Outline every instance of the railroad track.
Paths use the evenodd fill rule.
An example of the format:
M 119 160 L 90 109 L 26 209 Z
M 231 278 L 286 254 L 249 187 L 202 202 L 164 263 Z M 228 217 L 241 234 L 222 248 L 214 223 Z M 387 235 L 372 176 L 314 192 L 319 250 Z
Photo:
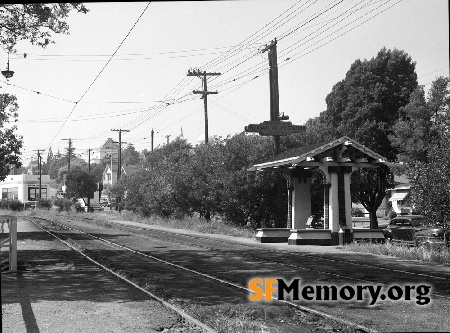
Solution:
M 58 239 L 68 246 L 84 256 L 97 265 L 146 292 L 150 296 L 158 300 L 182 316 L 188 321 L 209 332 L 214 331 L 214 329 L 192 316 L 187 314 L 186 311 L 169 303 L 160 297 L 144 288 L 137 283 L 125 277 L 98 260 L 99 259 L 89 254 L 96 252 L 88 247 L 99 246 L 99 242 L 108 247 L 114 247 L 123 252 L 126 252 L 152 262 L 153 272 L 156 263 L 161 266 L 166 266 L 162 269 L 169 270 L 163 274 L 174 274 L 173 272 L 183 277 L 195 275 L 200 282 L 198 284 L 204 287 L 210 284 L 212 289 L 223 288 L 233 289 L 231 298 L 247 298 L 250 290 L 244 285 L 224 279 L 219 276 L 196 269 L 137 250 L 106 238 L 97 236 L 57 221 L 41 218 L 33 217 L 29 220 L 40 228 Z M 309 307 L 298 304 L 288 301 L 276 301 L 283 306 L 287 306 L 305 313 L 311 314 L 335 323 L 340 326 L 339 330 L 358 332 L 375 332 L 375 330 L 346 319 Z M 90 244 L 80 242 L 80 238 L 75 235 L 83 235 L 83 237 L 90 239 Z M 220 251 L 223 254 L 229 253 L 224 250 L 219 250 L 207 247 L 210 250 Z M 173 239 L 173 234 L 170 243 L 175 242 L 180 244 L 183 242 Z M 160 238 L 162 234 L 169 238 L 169 233 L 160 232 Z M 74 234 L 74 236 L 67 236 L 68 231 Z M 97 246 L 92 244 L 92 239 L 96 242 Z M 197 238 L 198 241 L 205 241 L 201 238 Z M 93 222 L 89 219 L 82 219 L 88 221 Z M 55 230 L 54 226 L 61 230 Z M 192 246 L 192 240 L 190 244 L 185 244 Z
M 157 238 L 163 241 L 202 248 L 208 250 L 233 255 L 241 249 L 258 251 L 255 253 L 241 252 L 240 256 L 267 262 L 276 262 L 277 264 L 301 270 L 306 270 L 342 279 L 351 280 L 356 282 L 373 283 L 381 284 L 387 287 L 394 285 L 391 283 L 380 283 L 380 278 L 375 274 L 382 270 L 396 275 L 397 280 L 405 280 L 411 282 L 422 282 L 425 280 L 435 286 L 441 286 L 442 292 L 431 292 L 432 296 L 450 299 L 450 275 L 439 275 L 382 266 L 340 259 L 325 257 L 321 255 L 298 253 L 281 250 L 262 248 L 258 246 L 244 244 L 240 244 L 194 235 L 177 234 L 175 239 L 173 232 L 153 229 L 140 228 L 138 233 L 136 227 L 112 222 L 107 223 L 113 223 L 120 227 L 142 235 L 142 231 L 147 236 Z M 290 259 L 289 256 L 303 259 L 307 258 L 314 261 L 314 266 L 325 266 L 329 268 L 329 263 L 338 267 L 351 266 L 357 268 L 356 271 L 362 273 L 352 276 L 335 273 L 329 270 L 322 270 L 315 267 L 306 267 L 304 260 L 301 265 Z M 285 255 L 282 260 L 272 257 L 268 260 L 266 255 L 272 253 Z M 220 249 L 216 246 L 219 243 L 234 247 L 233 251 L 226 249 Z M 88 218 L 82 218 L 80 219 L 92 222 L 94 221 Z M 319 265 L 318 261 L 326 262 L 324 265 Z M 366 278 L 368 274 L 377 278 Z M 212 244 L 210 247 L 206 244 Z

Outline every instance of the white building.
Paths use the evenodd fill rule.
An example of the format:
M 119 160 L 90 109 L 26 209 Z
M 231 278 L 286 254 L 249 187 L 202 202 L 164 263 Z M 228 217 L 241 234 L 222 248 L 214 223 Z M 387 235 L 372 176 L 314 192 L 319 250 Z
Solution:
M 108 138 L 99 148 L 97 155 L 93 157 L 92 161 L 93 163 L 97 163 L 99 164 L 103 158 L 107 156 L 118 155 L 118 150 L 119 146 L 116 142 L 115 144 L 112 138 Z
M 0 182 L 1 199 L 19 200 L 23 203 L 35 202 L 39 197 L 39 175 L 25 174 L 19 175 L 8 175 L 3 182 Z M 41 197 L 44 199 L 55 199 L 57 190 L 50 188 L 50 175 L 41 175 Z

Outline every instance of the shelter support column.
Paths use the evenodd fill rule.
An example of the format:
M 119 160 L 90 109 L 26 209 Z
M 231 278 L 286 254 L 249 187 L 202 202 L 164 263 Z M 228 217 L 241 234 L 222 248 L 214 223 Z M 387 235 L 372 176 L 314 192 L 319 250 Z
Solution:
M 311 213 L 311 200 L 310 187 L 312 174 L 308 172 L 303 172 L 301 173 L 293 174 L 292 181 L 292 229 L 305 229 L 307 220 Z
M 331 229 L 332 237 L 332 241 L 335 245 L 340 243 L 339 238 L 341 236 L 341 242 L 347 243 L 352 240 L 351 202 L 350 185 L 350 176 L 352 171 L 352 167 L 329 166 L 328 169 L 331 184 L 329 192 L 330 200 L 329 199 L 330 219 L 330 224 L 329 229 Z
M 289 175 L 284 175 L 286 181 L 287 189 L 288 202 L 287 221 L 287 229 L 291 229 L 292 227 L 292 182 L 293 178 Z
M 324 229 L 329 229 L 330 227 L 330 209 L 329 211 L 330 203 L 330 188 L 331 184 L 329 183 L 325 183 L 324 185 L 323 183 L 324 193 Z
M 329 199 L 329 228 L 333 234 L 339 232 L 339 204 L 338 181 L 338 177 L 337 173 L 330 173 Z
M 351 179 L 351 172 L 347 173 L 344 173 L 344 177 L 345 195 L 345 204 L 346 202 L 345 209 L 345 219 L 346 225 L 348 229 L 352 230 L 352 210 L 351 212 L 352 206 L 351 193 L 350 189 Z

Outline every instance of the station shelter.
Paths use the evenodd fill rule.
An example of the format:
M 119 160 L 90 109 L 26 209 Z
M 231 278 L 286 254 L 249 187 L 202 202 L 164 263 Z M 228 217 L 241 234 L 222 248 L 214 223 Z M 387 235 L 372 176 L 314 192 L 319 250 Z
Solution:
M 351 173 L 360 168 L 377 168 L 382 164 L 387 164 L 386 158 L 376 153 L 352 139 L 345 136 L 325 143 L 291 149 L 276 156 L 270 161 L 255 165 L 247 171 L 262 172 L 274 172 L 281 173 L 285 176 L 288 186 L 288 207 L 287 228 L 262 228 L 257 230 L 256 239 L 262 243 L 277 242 L 287 242 L 291 245 L 336 245 L 360 239 L 385 239 L 380 229 L 353 229 L 351 212 L 352 204 L 350 190 L 350 183 Z M 310 188 L 313 171 L 321 173 L 323 177 L 324 201 L 323 227 L 319 229 L 310 228 L 309 224 L 311 217 L 311 195 Z

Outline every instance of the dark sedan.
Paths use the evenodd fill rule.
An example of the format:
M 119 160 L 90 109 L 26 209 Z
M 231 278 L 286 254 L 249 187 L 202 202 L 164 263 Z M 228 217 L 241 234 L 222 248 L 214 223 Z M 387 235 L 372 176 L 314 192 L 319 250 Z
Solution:
M 421 215 L 404 215 L 392 219 L 386 229 L 383 229 L 386 241 L 389 241 L 419 246 L 426 246 L 436 244 L 444 244 L 448 245 L 448 239 L 450 235 L 446 232 L 442 226 L 425 223 L 424 217 Z

